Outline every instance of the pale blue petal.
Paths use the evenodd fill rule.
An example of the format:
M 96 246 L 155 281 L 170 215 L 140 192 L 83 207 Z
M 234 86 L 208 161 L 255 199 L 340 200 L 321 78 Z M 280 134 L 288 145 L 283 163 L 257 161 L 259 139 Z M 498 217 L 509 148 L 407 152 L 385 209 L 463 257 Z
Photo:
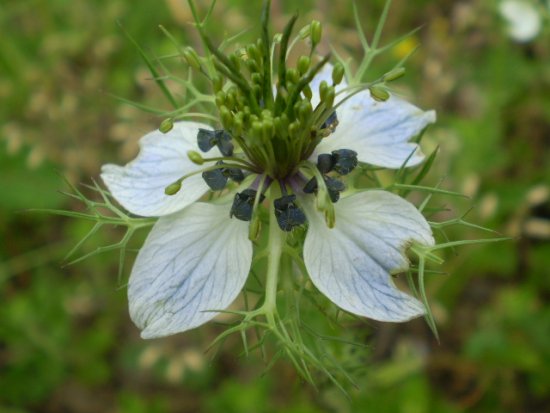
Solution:
M 363 91 L 344 102 L 337 110 L 337 114 L 339 122 L 335 132 L 326 138 L 318 145 L 312 158 L 315 159 L 318 154 L 330 152 L 337 149 L 351 149 L 357 152 L 359 161 L 377 166 L 389 168 L 400 168 L 410 155 L 410 158 L 407 162 L 407 166 L 414 166 L 421 162 L 424 158 L 417 144 L 409 142 L 428 125 L 435 122 L 436 116 L 434 111 L 423 111 L 415 106 L 393 95 L 387 102 L 378 102 L 372 99 L 368 91 Z
M 142 329 L 142 338 L 155 338 L 182 332 L 202 325 L 217 315 L 216 310 L 224 310 L 233 302 L 243 287 L 250 269 L 252 257 L 252 245 L 248 238 L 248 223 L 229 218 L 230 205 L 215 205 L 204 203 L 195 203 L 179 213 L 160 218 L 150 233 L 135 262 L 129 282 L 128 292 L 130 315 L 135 324 Z
M 335 204 L 336 220 L 334 229 L 328 228 L 322 215 L 316 211 L 312 201 L 304 202 L 309 224 L 303 252 L 305 264 L 312 281 L 317 288 L 339 307 L 351 313 L 382 321 L 402 322 L 424 314 L 425 310 L 422 304 L 415 298 L 397 289 L 394 284 L 391 275 L 406 270 L 408 263 L 405 252 L 412 241 L 427 245 L 433 245 L 434 241 L 428 223 L 414 206 L 396 195 L 383 191 L 376 190 L 359 193 L 340 200 Z
M 176 195 L 169 196 L 164 193 L 166 187 L 183 176 L 203 168 L 189 161 L 187 154 L 189 150 L 198 151 L 197 140 L 198 128 L 211 129 L 209 126 L 194 122 L 178 122 L 170 132 L 164 134 L 156 130 L 144 136 L 140 141 L 140 152 L 136 159 L 124 166 L 109 164 L 102 167 L 101 177 L 111 193 L 120 204 L 131 213 L 142 216 L 161 216 L 173 213 L 184 208 L 202 196 L 209 189 L 200 173 L 185 180 L 180 191 Z M 212 156 L 218 156 L 219 152 L 213 147 Z

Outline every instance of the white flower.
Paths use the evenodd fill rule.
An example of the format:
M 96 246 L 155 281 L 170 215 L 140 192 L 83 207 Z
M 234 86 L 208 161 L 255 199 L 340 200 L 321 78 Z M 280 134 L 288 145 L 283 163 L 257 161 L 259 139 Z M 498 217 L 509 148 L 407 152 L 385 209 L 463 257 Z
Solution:
M 192 329 L 210 320 L 234 301 L 243 287 L 251 267 L 253 250 L 249 235 L 249 223 L 229 216 L 235 205 L 203 202 L 198 200 L 210 189 L 199 173 L 191 176 L 202 168 L 189 160 L 188 151 L 198 151 L 197 138 L 200 129 L 212 130 L 209 126 L 192 122 L 180 122 L 168 133 L 152 132 L 141 139 L 139 157 L 125 166 L 104 165 L 101 176 L 111 193 L 120 204 L 135 215 L 159 217 L 138 255 L 129 280 L 128 295 L 131 318 L 142 331 L 142 338 L 160 337 Z M 285 218 L 307 217 L 308 227 L 303 253 L 304 260 L 311 279 L 317 288 L 339 307 L 352 313 L 384 321 L 404 321 L 423 314 L 425 310 L 422 304 L 413 297 L 398 290 L 393 283 L 392 274 L 406 270 L 408 265 L 405 252 L 412 242 L 433 246 L 434 241 L 428 223 L 413 205 L 396 195 L 380 190 L 369 190 L 345 197 L 334 203 L 335 227 L 329 228 L 322 213 L 316 207 L 315 196 L 304 192 L 295 184 L 301 177 L 297 174 L 288 177 L 289 186 L 297 196 L 297 204 L 289 201 L 278 208 L 292 207 L 292 214 L 301 208 L 304 212 Z M 344 148 L 356 152 L 359 161 L 386 168 L 398 168 L 408 159 L 408 166 L 417 165 L 423 158 L 417 146 L 409 141 L 436 119 L 433 111 L 425 112 L 394 96 L 385 102 L 375 102 L 365 90 L 345 101 L 337 110 L 338 124 L 331 135 L 322 139 L 309 158 L 316 159 L 318 155 Z M 175 195 L 165 195 L 165 189 L 183 176 L 189 176 Z M 314 91 L 321 81 L 330 75 L 331 67 L 327 65 L 310 84 Z M 321 100 L 316 94 L 312 99 L 315 106 Z M 254 170 L 252 174 L 267 175 L 266 171 Z M 213 158 L 221 156 L 215 146 Z
M 523 0 L 504 0 L 499 5 L 499 11 L 508 24 L 507 30 L 511 38 L 518 42 L 529 42 L 537 36 L 541 29 L 542 23 L 542 17 L 535 5 L 530 2 Z

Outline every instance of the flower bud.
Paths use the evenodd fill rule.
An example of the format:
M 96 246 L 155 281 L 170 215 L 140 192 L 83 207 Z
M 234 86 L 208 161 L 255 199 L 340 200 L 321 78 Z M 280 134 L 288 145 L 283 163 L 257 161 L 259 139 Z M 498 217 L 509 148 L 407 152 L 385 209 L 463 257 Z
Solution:
M 222 105 L 219 109 L 220 115 L 220 117 L 222 124 L 226 130 L 231 130 L 232 126 L 232 117 L 231 113 L 227 107 Z
M 254 121 L 253 120 L 251 129 L 252 135 L 255 139 L 261 139 L 263 135 L 261 134 L 263 133 L 262 122 L 258 121 Z
M 331 108 L 333 106 L 335 99 L 335 93 L 336 95 L 335 88 L 333 87 L 329 87 L 327 90 L 327 91 L 323 100 L 327 108 Z
M 201 67 L 201 66 L 198 54 L 196 52 L 193 48 L 188 46 L 183 51 L 183 56 L 189 66 L 195 69 L 200 71 Z
M 320 100 L 323 101 L 325 100 L 326 95 L 328 88 L 329 87 L 327 82 L 323 80 L 320 84 L 319 87 L 319 92 Z
M 313 111 L 313 109 L 311 103 L 307 100 L 303 100 L 298 104 L 297 113 L 298 111 L 298 116 L 300 120 L 303 124 L 306 124 Z
M 259 72 L 258 64 L 257 64 L 255 60 L 251 59 L 247 60 L 246 61 L 246 65 L 250 73 L 255 73 Z
M 343 79 L 345 72 L 344 66 L 339 62 L 337 62 L 334 66 L 332 73 L 332 75 L 333 85 L 337 85 L 341 83 Z
M 369 89 L 371 97 L 376 101 L 380 102 L 387 101 L 390 97 L 390 95 L 388 91 L 384 88 L 380 86 L 375 86 L 370 87 Z
M 316 45 L 320 43 L 322 35 L 322 26 L 320 22 L 316 20 L 313 20 L 311 24 L 311 30 L 310 34 L 312 43 L 312 47 L 315 48 Z
M 262 88 L 260 85 L 256 84 L 255 83 L 252 87 L 252 92 L 255 97 L 256 97 L 257 101 L 260 101 L 262 98 Z
M 173 128 L 173 119 L 171 118 L 166 118 L 168 119 L 163 120 L 160 125 L 159 127 L 159 131 L 164 134 L 165 134 L 172 130 Z
M 312 93 L 312 91 L 309 85 L 306 85 L 302 91 L 305 97 L 306 97 L 310 102 L 313 96 Z
M 165 194 L 170 196 L 174 195 L 179 192 L 179 191 L 181 188 L 181 181 L 176 181 L 165 188 Z
M 291 137 L 295 137 L 299 136 L 300 132 L 300 131 L 302 127 L 301 123 L 297 120 L 290 124 L 288 128 L 289 134 Z
M 262 76 L 260 75 L 261 74 L 256 72 L 251 74 L 251 81 L 256 84 L 261 85 L 262 83 Z
M 223 78 L 218 74 L 214 74 L 212 77 L 212 83 L 214 91 L 217 92 L 221 91 L 223 88 Z
M 266 119 L 274 120 L 273 119 L 273 113 L 268 109 L 263 109 L 261 113 L 261 118 L 265 120 Z
M 277 135 L 281 137 L 285 137 L 289 134 L 288 130 L 289 122 L 287 115 L 283 113 L 281 116 L 274 119 L 274 124 Z
M 311 59 L 307 56 L 303 55 L 298 60 L 297 67 L 300 74 L 300 75 L 304 75 L 309 69 L 311 63 Z
M 241 66 L 241 60 L 237 54 L 235 53 L 233 53 L 229 55 L 229 58 L 232 63 L 237 71 L 239 71 Z
M 236 101 L 236 93 L 231 93 L 231 91 L 226 95 L 225 106 L 230 110 L 231 110 L 235 108 L 237 102 Z M 220 106 L 222 105 L 217 105 Z
M 252 60 L 258 62 L 260 61 L 260 53 L 257 47 L 253 44 L 249 44 L 246 48 L 246 50 L 250 60 Z
M 194 163 L 198 165 L 202 165 L 204 162 L 204 160 L 201 155 L 197 151 L 189 150 L 187 153 L 188 158 Z
M 384 82 L 390 82 L 398 79 L 404 76 L 405 74 L 405 70 L 404 66 L 399 68 L 395 69 L 384 75 L 383 78 Z
M 274 133 L 275 128 L 274 125 L 273 120 L 269 119 L 267 119 L 262 122 L 262 136 L 267 140 L 271 139 Z
M 219 107 L 225 104 L 226 102 L 226 97 L 227 99 L 226 93 L 221 90 L 217 92 L 215 96 L 215 102 L 217 107 Z
M 235 116 L 233 120 L 233 125 L 234 131 L 236 135 L 240 135 L 243 133 L 244 129 L 244 122 L 243 120 L 244 116 L 243 112 L 238 112 Z
M 296 69 L 292 68 L 291 68 L 287 70 L 286 74 L 287 80 L 295 84 L 299 82 L 300 77 L 299 73 Z

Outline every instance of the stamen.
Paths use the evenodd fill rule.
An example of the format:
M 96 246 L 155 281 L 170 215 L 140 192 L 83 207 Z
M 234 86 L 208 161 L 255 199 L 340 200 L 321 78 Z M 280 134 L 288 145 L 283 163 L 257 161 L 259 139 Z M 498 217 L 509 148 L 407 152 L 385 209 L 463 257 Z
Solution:
M 296 227 L 306 223 L 306 217 L 304 213 L 297 205 L 295 201 L 297 196 L 293 194 L 291 195 L 286 195 L 274 201 L 274 211 L 279 227 L 284 231 L 290 231 Z
M 224 167 L 221 168 L 205 171 L 202 173 L 202 177 L 210 188 L 214 191 L 218 191 L 224 189 L 227 184 L 228 178 L 229 178 L 236 182 L 242 182 L 244 179 L 244 174 L 240 169 L 232 167 Z M 217 166 L 222 166 L 227 165 L 221 160 L 216 163 Z
M 197 140 L 199 148 L 204 152 L 208 152 L 216 143 L 216 138 L 215 131 L 208 130 L 204 129 L 199 129 L 197 136 Z
M 225 168 L 213 169 L 215 170 L 206 171 L 202 173 L 202 177 L 211 190 L 218 191 L 224 189 L 227 183 L 228 177 L 224 174 Z M 223 161 L 220 161 L 215 164 L 218 165 L 223 165 Z
M 197 140 L 199 148 L 204 152 L 208 152 L 213 146 L 217 146 L 221 153 L 225 156 L 232 156 L 234 147 L 231 141 L 231 135 L 223 129 L 214 131 L 203 129 L 199 129 L 197 136 Z
M 334 162 L 333 156 L 330 154 L 320 154 L 318 157 L 317 163 L 317 167 L 322 174 L 325 174 L 333 170 Z
M 345 185 L 340 181 L 338 179 L 327 176 L 322 176 L 329 196 L 332 202 L 335 203 L 339 200 L 340 196 L 340 192 L 345 191 Z M 312 177 L 306 184 L 303 189 L 304 192 L 309 194 L 318 192 L 318 182 L 316 177 Z
M 239 183 L 243 181 L 245 177 L 243 172 L 239 169 L 235 168 L 225 168 L 224 173 L 227 177 L 236 182 Z
M 345 189 L 345 185 L 340 181 L 338 179 L 327 176 L 324 176 L 325 185 L 326 185 L 329 196 L 332 202 L 335 203 L 339 200 L 340 196 L 340 192 L 344 191 Z
M 336 198 L 335 194 L 330 194 L 330 191 L 327 185 L 327 177 L 322 174 L 321 173 L 314 164 L 309 161 L 304 161 L 300 163 L 301 168 L 308 169 L 314 176 L 306 185 L 303 190 L 307 193 L 315 192 L 316 195 L 317 209 L 324 213 L 326 223 L 329 228 L 333 228 L 335 224 L 335 212 L 333 203 L 333 199 Z M 331 183 L 332 189 L 337 189 L 339 188 L 336 183 Z M 339 198 L 339 192 L 336 197 Z M 330 178 L 336 181 L 334 178 Z
M 335 111 L 330 114 L 330 115 L 321 126 L 321 129 L 328 129 L 333 133 L 336 129 L 337 126 L 339 122 L 337 116 L 336 111 Z
M 317 178 L 316 177 L 312 177 L 306 184 L 303 188 L 304 193 L 311 194 L 318 190 Z
M 230 217 L 235 217 L 240 220 L 245 221 L 250 221 L 252 217 L 254 203 L 257 193 L 257 191 L 249 188 L 240 193 L 236 193 L 230 212 Z M 260 203 L 265 198 L 263 194 L 260 197 Z
M 345 175 L 349 174 L 352 170 L 356 168 L 358 164 L 357 152 L 349 149 L 341 149 L 332 151 L 332 155 L 334 163 L 333 168 L 337 173 L 341 175 Z
M 209 179 L 208 174 L 205 179 L 205 173 L 212 171 L 221 170 L 224 176 L 228 177 L 236 181 L 236 182 L 240 182 L 242 171 L 239 170 L 242 169 L 252 172 L 256 172 L 254 170 L 244 165 L 226 164 L 220 161 L 215 165 L 202 169 L 192 172 L 183 176 L 169 185 L 165 189 L 165 194 L 170 196 L 176 194 L 181 188 L 182 182 L 186 179 L 197 174 L 201 173 L 205 180 Z M 230 169 L 235 169 L 240 172 L 230 171 L 232 172 L 227 171 Z M 244 180 L 244 173 L 243 175 L 242 175 Z

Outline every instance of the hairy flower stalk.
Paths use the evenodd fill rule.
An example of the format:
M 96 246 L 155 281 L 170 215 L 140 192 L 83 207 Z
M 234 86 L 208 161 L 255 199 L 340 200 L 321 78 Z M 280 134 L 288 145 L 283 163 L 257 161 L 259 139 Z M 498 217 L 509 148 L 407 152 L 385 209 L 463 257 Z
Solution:
M 371 82 L 363 83 L 364 72 L 353 74 L 351 68 L 339 58 L 331 65 L 331 55 L 318 56 L 315 50 L 321 39 L 322 24 L 312 21 L 292 40 L 297 17 L 292 17 L 280 35 L 269 36 L 269 1 L 264 1 L 261 38 L 224 55 L 209 37 L 192 0 L 188 0 L 207 55 L 201 56 L 189 46 L 181 52 L 189 67 L 210 81 L 217 122 L 206 123 L 167 120 L 140 141 L 140 155 L 126 166 L 104 165 L 101 176 L 111 195 L 128 211 L 137 216 L 158 218 L 135 261 L 128 287 L 130 314 L 145 338 L 161 337 L 198 327 L 225 311 L 243 318 L 220 336 L 220 340 L 235 332 L 241 332 L 246 346 L 246 328 L 253 327 L 267 329 L 306 379 L 311 379 L 307 365 L 313 365 L 331 376 L 323 360 L 307 347 L 301 333 L 301 298 L 305 291 L 316 306 L 318 291 L 349 314 L 399 323 L 426 314 L 425 292 L 420 285 L 420 300 L 395 287 L 393 275 L 410 270 L 406 253 L 411 247 L 425 259 L 433 257 L 434 241 L 430 225 L 414 205 L 386 189 L 371 185 L 379 169 L 399 170 L 399 177 L 425 160 L 417 144 L 411 140 L 436 120 L 434 111 L 423 111 L 388 92 L 389 84 L 405 74 L 400 66 Z M 261 273 L 257 280 L 263 291 L 253 309 L 226 311 L 243 289 L 252 269 Z M 311 50 L 292 64 L 288 57 L 293 44 L 305 38 Z M 359 68 L 367 70 L 379 38 L 379 29 Z M 298 301 L 281 314 L 279 295 Z M 411 188 L 401 183 L 394 188 Z

